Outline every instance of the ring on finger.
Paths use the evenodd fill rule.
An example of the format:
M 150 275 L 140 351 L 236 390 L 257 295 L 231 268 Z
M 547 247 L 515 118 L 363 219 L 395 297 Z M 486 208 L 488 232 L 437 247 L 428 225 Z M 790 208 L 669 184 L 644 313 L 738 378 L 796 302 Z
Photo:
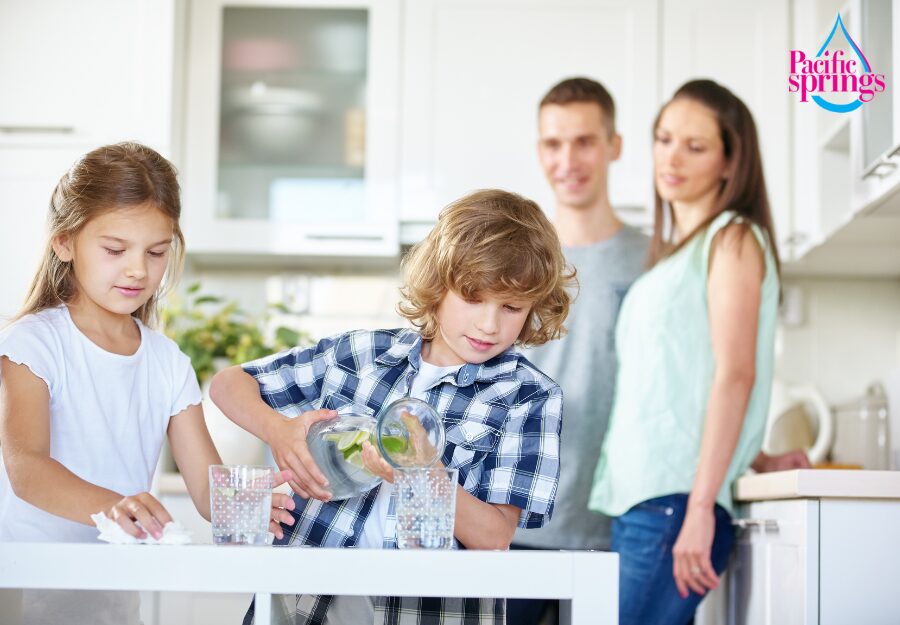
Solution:
M 697 575 L 701 572 L 701 568 L 698 566 L 691 566 L 689 570 L 691 574 L 696 575 Z

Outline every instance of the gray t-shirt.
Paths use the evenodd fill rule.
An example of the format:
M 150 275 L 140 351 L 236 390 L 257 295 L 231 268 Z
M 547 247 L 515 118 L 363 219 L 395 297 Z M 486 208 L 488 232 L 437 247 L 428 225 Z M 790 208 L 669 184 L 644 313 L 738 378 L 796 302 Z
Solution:
M 551 521 L 541 529 L 516 530 L 513 544 L 551 549 L 609 549 L 610 523 L 608 518 L 587 508 L 594 472 L 610 416 L 616 375 L 615 326 L 619 309 L 626 292 L 645 267 L 649 238 L 633 227 L 625 225 L 610 239 L 586 246 L 563 248 L 566 258 L 577 270 L 579 290 L 565 323 L 568 333 L 565 337 L 535 348 L 523 350 L 527 358 L 560 385 L 563 391 L 563 415 L 560 456 L 560 479 Z

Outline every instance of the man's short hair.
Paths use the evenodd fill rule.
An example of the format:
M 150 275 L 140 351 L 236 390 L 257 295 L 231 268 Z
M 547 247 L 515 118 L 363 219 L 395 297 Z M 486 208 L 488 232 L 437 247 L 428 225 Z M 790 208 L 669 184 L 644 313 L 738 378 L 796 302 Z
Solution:
M 615 134 L 615 106 L 613 98 L 605 87 L 597 81 L 584 77 L 576 77 L 563 80 L 551 88 L 540 102 L 539 110 L 549 104 L 562 105 L 584 102 L 597 104 L 603 113 L 611 135 Z

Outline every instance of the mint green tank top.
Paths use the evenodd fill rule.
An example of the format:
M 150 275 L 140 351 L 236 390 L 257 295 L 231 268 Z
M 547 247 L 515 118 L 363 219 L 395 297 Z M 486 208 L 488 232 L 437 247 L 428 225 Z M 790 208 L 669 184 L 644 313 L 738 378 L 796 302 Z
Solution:
M 707 300 L 708 258 L 713 237 L 736 216 L 734 212 L 725 211 L 674 255 L 662 260 L 633 284 L 623 303 L 616 329 L 616 347 L 619 363 L 613 411 L 595 475 L 589 508 L 616 517 L 642 501 L 665 495 L 692 491 L 715 365 L 711 342 Z M 738 443 L 716 501 L 732 513 L 732 482 L 749 467 L 761 447 L 769 401 L 774 359 L 774 339 L 779 292 L 777 270 L 769 241 L 755 224 L 751 228 L 765 255 L 766 272 L 761 288 L 756 351 L 756 375 Z

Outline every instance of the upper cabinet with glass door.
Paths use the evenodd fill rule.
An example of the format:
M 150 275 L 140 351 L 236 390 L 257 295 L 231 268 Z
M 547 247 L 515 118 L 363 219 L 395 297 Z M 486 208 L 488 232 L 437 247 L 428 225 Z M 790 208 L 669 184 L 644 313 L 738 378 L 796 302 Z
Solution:
M 183 179 L 185 194 L 184 221 L 189 252 L 231 262 L 249 257 L 390 256 L 397 254 L 396 168 L 399 78 L 399 10 L 397 0 L 316 3 L 312 2 L 197 0 L 191 3 Z
M 855 167 L 862 174 L 857 176 L 854 192 L 854 205 L 859 209 L 879 202 L 900 186 L 900 96 L 894 83 L 900 55 L 900 0 L 856 0 L 850 5 L 856 8 L 860 17 L 861 43 L 864 47 L 865 59 L 872 66 L 866 71 L 883 75 L 886 84 L 883 91 L 873 93 L 872 99 L 861 106 L 861 114 L 855 122 L 860 126 L 855 136 L 859 137 Z

